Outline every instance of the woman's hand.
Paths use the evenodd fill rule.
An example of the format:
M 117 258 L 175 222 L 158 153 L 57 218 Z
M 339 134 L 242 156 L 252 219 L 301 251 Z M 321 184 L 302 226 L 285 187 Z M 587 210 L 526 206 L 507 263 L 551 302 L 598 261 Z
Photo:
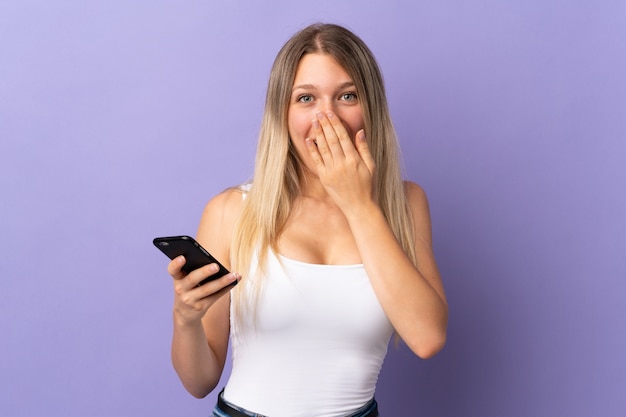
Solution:
M 363 129 L 358 131 L 353 142 L 340 119 L 332 111 L 325 114 L 319 112 L 313 123 L 314 138 L 307 138 L 306 143 L 312 159 L 317 169 L 317 173 L 323 185 L 329 194 L 344 212 L 351 207 L 355 207 L 361 202 L 374 200 L 372 184 L 375 172 L 375 164 L 368 147 Z
M 217 264 L 210 264 L 195 270 L 186 275 L 181 269 L 185 263 L 185 256 L 180 256 L 172 260 L 168 265 L 168 273 L 174 278 L 174 292 L 175 296 L 174 307 L 174 313 L 175 317 L 179 323 L 186 324 L 200 321 L 207 311 L 220 297 L 229 292 L 231 288 L 230 284 L 241 279 L 238 274 L 232 272 L 218 279 L 206 283 L 200 286 L 197 285 L 205 279 L 215 274 L 219 269 Z

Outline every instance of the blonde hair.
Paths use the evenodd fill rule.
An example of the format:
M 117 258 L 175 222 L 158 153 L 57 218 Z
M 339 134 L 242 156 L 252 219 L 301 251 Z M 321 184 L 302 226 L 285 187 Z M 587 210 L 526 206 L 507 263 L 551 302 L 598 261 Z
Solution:
M 313 24 L 295 34 L 280 50 L 274 62 L 270 75 L 258 145 L 252 186 L 243 204 L 242 213 L 235 228 L 231 250 L 231 264 L 234 269 L 243 273 L 244 278 L 235 290 L 235 297 L 243 297 L 241 288 L 251 284 L 245 275 L 250 270 L 252 259 L 258 259 L 258 267 L 263 268 L 268 250 L 276 250 L 278 239 L 285 225 L 295 198 L 299 195 L 303 178 L 303 172 L 300 161 L 290 141 L 287 124 L 287 113 L 297 66 L 304 55 L 312 53 L 323 53 L 332 56 L 352 78 L 360 101 L 368 144 L 376 165 L 376 174 L 374 180 L 374 191 L 381 209 L 398 241 L 412 261 L 416 264 L 412 218 L 403 185 L 397 139 L 388 108 L 382 76 L 375 58 L 363 41 L 349 30 L 335 24 Z M 240 307 L 251 303 L 236 302 L 235 315 L 240 316 Z M 254 293 L 258 294 L 261 283 L 254 281 Z

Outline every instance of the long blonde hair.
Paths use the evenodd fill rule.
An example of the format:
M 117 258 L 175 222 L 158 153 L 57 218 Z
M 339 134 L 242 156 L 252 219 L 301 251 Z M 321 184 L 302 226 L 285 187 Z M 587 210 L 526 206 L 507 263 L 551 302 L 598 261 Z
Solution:
M 276 250 L 278 239 L 285 225 L 295 198 L 299 195 L 303 177 L 302 166 L 290 141 L 287 124 L 287 113 L 297 66 L 303 56 L 310 53 L 323 53 L 332 56 L 352 78 L 361 104 L 367 141 L 376 165 L 376 174 L 374 178 L 374 191 L 379 204 L 397 239 L 410 258 L 416 264 L 412 218 L 403 185 L 397 139 L 389 113 L 382 76 L 375 58 L 363 41 L 349 30 L 335 24 L 313 24 L 295 34 L 279 51 L 271 70 L 256 157 L 253 184 L 243 204 L 242 213 L 235 228 L 231 249 L 231 264 L 234 269 L 243 273 L 244 278 L 235 291 L 235 297 L 241 297 L 243 286 L 248 285 L 245 275 L 250 269 L 252 260 L 258 258 L 259 268 L 263 268 L 268 250 Z M 248 303 L 235 303 L 235 312 L 240 311 L 237 307 Z M 256 291 L 261 284 L 255 281 Z

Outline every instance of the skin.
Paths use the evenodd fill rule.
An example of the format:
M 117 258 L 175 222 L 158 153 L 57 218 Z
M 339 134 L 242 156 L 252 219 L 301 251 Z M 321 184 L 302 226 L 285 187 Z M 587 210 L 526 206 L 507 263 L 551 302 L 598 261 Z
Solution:
M 360 103 L 349 75 L 330 56 L 316 53 L 304 55 L 297 69 L 288 114 L 288 126 L 291 140 L 304 166 L 303 192 L 294 202 L 293 209 L 278 242 L 278 249 L 282 255 L 305 262 L 319 264 L 363 264 L 382 307 L 398 334 L 416 355 L 426 359 L 437 353 L 445 344 L 448 309 L 443 288 L 432 250 L 431 222 L 426 194 L 417 184 L 406 182 L 405 188 L 414 218 L 416 253 L 419 269 L 414 266 L 397 241 L 373 195 L 372 184 L 375 166 L 366 142 Z M 172 346 L 172 358 L 175 369 L 188 391 L 199 398 L 215 389 L 223 370 L 229 337 L 229 290 L 223 288 L 241 276 L 233 273 L 198 288 L 196 284 L 214 272 L 208 265 L 185 276 L 180 269 L 184 263 L 182 257 L 172 261 L 167 268 L 174 280 L 174 332 Z M 213 198 L 206 206 L 198 229 L 197 240 L 220 260 L 229 260 L 229 237 L 241 208 L 242 196 L 238 190 L 229 190 Z

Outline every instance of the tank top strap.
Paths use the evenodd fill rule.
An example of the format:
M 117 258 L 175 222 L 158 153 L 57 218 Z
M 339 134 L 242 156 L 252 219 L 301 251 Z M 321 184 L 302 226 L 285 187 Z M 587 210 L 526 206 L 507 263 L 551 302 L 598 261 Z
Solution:
M 252 186 L 252 184 L 251 182 L 247 182 L 238 186 L 238 189 L 242 191 L 242 198 L 244 201 L 246 197 Z

